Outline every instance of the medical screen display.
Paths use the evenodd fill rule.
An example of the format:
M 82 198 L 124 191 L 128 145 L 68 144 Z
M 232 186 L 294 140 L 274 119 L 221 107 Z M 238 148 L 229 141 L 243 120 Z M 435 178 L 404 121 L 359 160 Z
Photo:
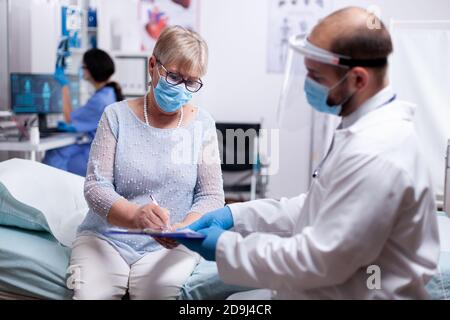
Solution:
M 40 114 L 63 113 L 63 105 L 61 89 L 61 85 L 49 74 L 23 74 L 13 73 L 11 76 L 11 95 L 12 111 L 16 113 L 35 113 Z M 75 110 L 79 105 L 79 96 L 80 88 L 78 76 L 68 76 L 70 94 L 72 105 Z

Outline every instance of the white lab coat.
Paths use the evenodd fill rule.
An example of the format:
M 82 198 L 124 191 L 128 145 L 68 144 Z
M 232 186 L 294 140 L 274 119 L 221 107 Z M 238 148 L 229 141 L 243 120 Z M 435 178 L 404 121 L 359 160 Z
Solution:
M 393 95 L 391 88 L 386 88 L 370 99 L 356 112 L 343 120 L 342 127 L 335 131 L 333 147 L 321 170 L 320 176 L 313 181 L 308 193 L 291 199 L 273 200 L 259 200 L 230 206 L 235 224 L 233 231 L 227 231 L 219 238 L 216 253 L 219 275 L 227 283 L 250 287 L 272 289 L 273 298 L 284 299 L 415 299 L 429 298 L 424 286 L 435 272 L 439 255 L 439 244 L 434 197 L 426 164 L 421 156 L 412 121 L 414 110 L 412 105 L 396 100 L 382 107 Z M 372 265 L 379 266 L 381 289 L 369 289 L 367 284 L 377 285 L 376 278 L 369 278 L 374 271 L 366 269 Z

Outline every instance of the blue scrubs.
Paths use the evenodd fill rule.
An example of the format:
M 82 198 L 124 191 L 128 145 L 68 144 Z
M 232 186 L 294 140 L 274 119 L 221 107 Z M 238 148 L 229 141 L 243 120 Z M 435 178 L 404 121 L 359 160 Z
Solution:
M 85 133 L 92 139 L 94 138 L 97 128 L 99 122 L 104 110 L 107 106 L 116 102 L 116 96 L 113 87 L 103 87 L 97 91 L 87 102 L 84 106 L 71 112 L 71 125 L 79 132 Z M 65 147 L 48 151 L 46 153 L 43 163 L 84 177 L 86 174 L 91 142 L 84 144 L 78 144 Z

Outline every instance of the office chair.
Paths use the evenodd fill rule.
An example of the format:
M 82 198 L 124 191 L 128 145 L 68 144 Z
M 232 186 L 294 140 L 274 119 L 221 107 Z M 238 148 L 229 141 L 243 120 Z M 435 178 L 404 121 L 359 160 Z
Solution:
M 224 182 L 224 189 L 227 203 L 250 200 L 264 197 L 267 183 L 267 179 L 262 179 L 261 171 L 262 167 L 259 155 L 259 139 L 261 123 L 216 123 L 221 161 L 221 165 Z

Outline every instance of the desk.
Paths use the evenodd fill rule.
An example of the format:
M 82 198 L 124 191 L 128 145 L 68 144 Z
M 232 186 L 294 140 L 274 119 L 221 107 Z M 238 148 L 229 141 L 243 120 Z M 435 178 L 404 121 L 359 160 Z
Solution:
M 0 151 L 7 151 L 26 152 L 30 152 L 30 158 L 32 161 L 36 161 L 36 153 L 59 148 L 75 144 L 79 138 L 80 138 L 84 135 L 81 133 L 60 133 L 49 137 L 41 138 L 39 144 L 32 144 L 28 141 L 4 141 L 0 142 Z

